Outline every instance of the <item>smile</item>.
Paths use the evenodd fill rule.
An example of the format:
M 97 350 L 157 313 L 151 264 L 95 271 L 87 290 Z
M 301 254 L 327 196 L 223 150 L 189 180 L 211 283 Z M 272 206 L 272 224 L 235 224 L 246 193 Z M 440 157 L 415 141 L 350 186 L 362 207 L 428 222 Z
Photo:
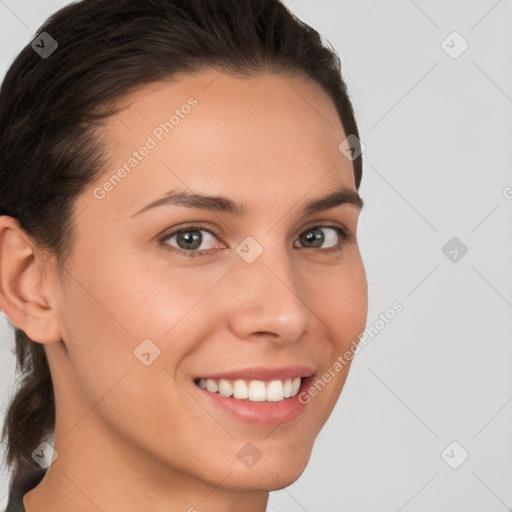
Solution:
M 227 398 L 231 397 L 238 400 L 245 400 L 253 402 L 279 402 L 296 396 L 300 388 L 302 380 L 299 376 L 282 380 L 275 380 L 269 381 L 236 379 L 238 380 L 221 379 L 217 380 L 213 379 L 197 379 L 194 381 L 197 386 L 212 393 L 220 395 Z

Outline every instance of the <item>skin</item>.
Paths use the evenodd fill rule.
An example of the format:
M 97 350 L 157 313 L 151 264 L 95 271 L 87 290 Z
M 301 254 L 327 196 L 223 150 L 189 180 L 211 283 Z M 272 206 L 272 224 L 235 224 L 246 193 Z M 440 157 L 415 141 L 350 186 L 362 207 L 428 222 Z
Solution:
M 352 163 L 337 148 L 346 137 L 333 104 L 318 84 L 303 76 L 263 75 L 243 79 L 208 70 L 168 83 L 153 84 L 126 97 L 123 111 L 110 119 L 102 132 L 110 162 L 103 177 L 77 197 L 75 211 L 76 238 L 64 283 L 58 282 L 54 257 L 41 251 L 10 217 L 0 217 L 1 307 L 11 321 L 35 341 L 45 345 L 56 395 L 55 459 L 41 483 L 23 497 L 27 512 L 101 511 L 265 511 L 269 491 L 285 487 L 300 477 L 309 460 L 313 442 L 334 408 L 347 376 L 349 364 L 310 401 L 301 417 L 277 427 L 244 424 L 199 398 L 192 376 L 256 366 L 312 365 L 320 377 L 364 330 L 367 314 L 367 280 L 356 237 L 359 210 L 349 203 L 305 217 L 299 214 L 302 204 L 342 186 L 355 191 Z M 244 203 L 251 213 L 245 217 L 178 206 L 160 206 L 132 218 L 134 213 L 169 190 L 178 188 L 225 197 Z M 93 194 L 145 141 L 148 134 L 193 95 L 199 104 L 100 201 Z M 159 240 L 190 221 L 219 232 L 213 239 L 203 230 L 202 256 L 192 257 L 168 251 L 166 247 L 182 248 L 175 237 Z M 354 237 L 348 243 L 327 227 L 322 249 L 342 243 L 340 250 L 326 254 L 298 237 L 309 228 L 324 224 L 346 227 Z M 247 236 L 252 236 L 264 250 L 250 265 L 234 249 Z M 160 356 L 146 367 L 133 352 L 148 337 L 160 349 Z M 244 466 L 236 454 L 250 440 L 263 456 L 251 469 Z

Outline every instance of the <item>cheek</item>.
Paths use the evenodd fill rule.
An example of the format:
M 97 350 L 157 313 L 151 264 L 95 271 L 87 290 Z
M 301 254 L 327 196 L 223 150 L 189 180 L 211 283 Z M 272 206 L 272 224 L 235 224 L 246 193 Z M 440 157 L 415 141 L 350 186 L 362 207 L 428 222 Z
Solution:
M 155 396 L 155 389 L 167 387 L 182 363 L 204 337 L 197 334 L 213 332 L 215 325 L 215 305 L 210 303 L 206 292 L 214 287 L 219 277 L 213 274 L 194 280 L 197 269 L 151 267 L 143 268 L 121 258 L 106 258 L 87 269 L 75 269 L 73 274 L 76 278 L 66 296 L 63 335 L 68 346 L 70 362 L 88 403 L 94 404 L 122 378 L 127 396 L 141 402 L 138 410 L 146 410 L 151 404 L 150 400 L 143 403 L 143 393 Z M 174 399 L 170 394 L 166 394 L 166 401 Z M 109 265 L 107 261 L 115 261 L 116 265 Z
M 144 446 L 144 450 L 153 451 L 155 456 L 166 451 L 166 443 L 174 437 L 179 437 L 184 429 L 197 435 L 197 425 L 186 425 L 187 420 L 176 422 L 176 410 L 185 410 L 184 394 L 173 378 L 177 365 L 187 351 L 190 336 L 182 336 L 187 310 L 200 299 L 200 294 L 184 298 L 183 292 L 186 288 L 183 283 L 171 282 L 167 285 L 142 273 L 134 273 L 130 279 L 98 268 L 86 278 L 82 275 L 80 286 L 76 281 L 66 297 L 66 321 L 62 335 L 66 341 L 70 366 L 69 376 L 75 380 L 67 393 L 67 414 L 71 424 L 79 423 L 82 428 L 94 432 L 97 419 L 130 440 L 133 446 Z
M 313 285 L 314 289 L 312 296 L 314 311 L 321 319 L 328 329 L 332 346 L 336 348 L 337 352 L 344 350 L 364 330 L 367 319 L 368 302 L 366 274 L 361 259 L 356 259 L 351 265 L 341 265 L 334 270 L 331 268 L 323 273 L 317 273 Z

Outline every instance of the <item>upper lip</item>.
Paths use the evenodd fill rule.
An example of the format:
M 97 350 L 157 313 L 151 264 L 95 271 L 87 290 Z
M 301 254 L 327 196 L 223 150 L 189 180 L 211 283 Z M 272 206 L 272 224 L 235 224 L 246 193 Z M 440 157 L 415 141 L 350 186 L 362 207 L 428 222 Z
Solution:
M 218 380 L 222 379 L 231 380 L 243 379 L 252 380 L 266 380 L 270 381 L 275 380 L 281 380 L 298 377 L 302 378 L 306 378 L 311 376 L 315 373 L 314 369 L 309 366 L 303 365 L 295 365 L 291 366 L 271 368 L 265 367 L 254 367 L 224 372 L 198 375 L 196 378 Z

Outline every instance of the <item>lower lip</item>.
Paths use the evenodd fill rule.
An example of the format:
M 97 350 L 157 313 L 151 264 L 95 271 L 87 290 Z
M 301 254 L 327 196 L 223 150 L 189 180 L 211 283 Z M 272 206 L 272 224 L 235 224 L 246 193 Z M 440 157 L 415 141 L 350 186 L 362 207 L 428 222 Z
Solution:
M 297 394 L 293 397 L 288 398 L 278 402 L 253 402 L 246 399 L 236 399 L 232 397 L 225 397 L 217 393 L 213 393 L 194 385 L 197 389 L 208 400 L 237 419 L 247 423 L 262 425 L 277 425 L 289 422 L 299 417 L 304 411 L 307 405 L 300 402 L 299 399 L 300 394 L 307 389 L 312 381 L 313 376 L 304 379 Z

